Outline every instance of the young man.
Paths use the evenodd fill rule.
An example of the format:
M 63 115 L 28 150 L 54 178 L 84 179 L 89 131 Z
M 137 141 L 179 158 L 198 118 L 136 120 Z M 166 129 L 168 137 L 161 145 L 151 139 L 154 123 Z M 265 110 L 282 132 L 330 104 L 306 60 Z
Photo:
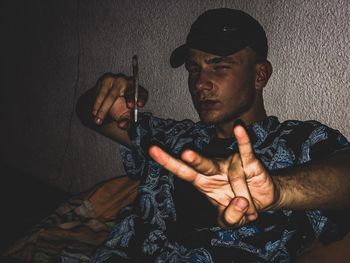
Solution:
M 263 90 L 272 72 L 271 64 L 267 60 L 267 40 L 264 30 L 256 20 L 242 11 L 227 9 L 217 9 L 204 12 L 193 24 L 185 44 L 174 51 L 171 57 L 171 65 L 176 68 L 184 63 L 189 73 L 188 84 L 194 105 L 202 122 L 161 120 L 148 113 L 141 114 L 137 123 L 133 124 L 131 120 L 133 104 L 128 98 L 132 90 L 132 80 L 122 75 L 105 75 L 99 82 L 97 90 L 92 90 L 83 95 L 78 105 L 78 111 L 83 123 L 122 144 L 122 153 L 127 174 L 140 180 L 139 194 L 134 204 L 122 211 L 105 244 L 97 250 L 91 262 L 208 262 L 290 262 L 315 237 L 326 242 L 342 237 L 346 233 L 332 213 L 315 209 L 331 209 L 349 207 L 348 193 L 350 184 L 348 173 L 350 144 L 340 133 L 317 122 L 287 121 L 281 124 L 276 117 L 268 117 L 264 109 Z M 141 108 L 148 98 L 142 89 L 138 103 Z

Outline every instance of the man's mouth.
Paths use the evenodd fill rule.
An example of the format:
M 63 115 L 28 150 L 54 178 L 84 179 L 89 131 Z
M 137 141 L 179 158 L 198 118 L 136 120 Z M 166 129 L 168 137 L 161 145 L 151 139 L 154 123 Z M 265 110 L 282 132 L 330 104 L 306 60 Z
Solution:
M 215 100 L 200 100 L 198 104 L 198 108 L 201 110 L 212 110 L 217 109 L 219 105 L 219 101 Z

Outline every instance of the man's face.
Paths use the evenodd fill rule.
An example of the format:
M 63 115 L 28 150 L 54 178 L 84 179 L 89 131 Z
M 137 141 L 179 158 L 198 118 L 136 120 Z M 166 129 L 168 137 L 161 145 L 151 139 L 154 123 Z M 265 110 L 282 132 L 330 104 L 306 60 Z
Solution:
M 213 123 L 215 124 L 229 122 L 237 118 L 250 109 L 254 102 L 255 94 L 255 77 L 254 56 L 250 49 L 246 48 L 232 55 L 223 57 L 207 53 L 199 50 L 191 49 L 189 59 L 185 65 L 189 73 L 188 81 L 189 87 L 193 102 L 201 120 L 206 123 Z

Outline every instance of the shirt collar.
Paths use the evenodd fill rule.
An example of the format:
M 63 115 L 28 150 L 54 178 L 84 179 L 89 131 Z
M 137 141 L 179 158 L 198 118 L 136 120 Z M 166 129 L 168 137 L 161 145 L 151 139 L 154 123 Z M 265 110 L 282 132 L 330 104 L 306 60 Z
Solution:
M 238 152 L 237 143 L 235 138 L 224 139 L 215 137 L 215 129 L 214 125 L 206 126 L 207 134 L 209 138 L 208 143 L 202 150 L 203 150 L 202 154 L 207 157 L 216 158 L 224 158 L 228 157 L 232 153 Z M 262 144 L 265 140 L 270 132 L 279 124 L 278 118 L 274 116 L 269 116 L 262 120 L 247 126 L 247 130 L 254 149 L 255 148 Z

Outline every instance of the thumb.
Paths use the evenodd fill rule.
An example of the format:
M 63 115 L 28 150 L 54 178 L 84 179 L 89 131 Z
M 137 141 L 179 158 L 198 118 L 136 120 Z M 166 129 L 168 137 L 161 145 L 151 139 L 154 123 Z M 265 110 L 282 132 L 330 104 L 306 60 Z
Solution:
M 242 197 L 236 197 L 232 199 L 230 203 L 226 208 L 224 212 L 223 217 L 224 223 L 228 226 L 239 226 L 245 224 L 247 221 L 245 215 L 247 211 L 249 206 L 249 202 L 246 198 Z

